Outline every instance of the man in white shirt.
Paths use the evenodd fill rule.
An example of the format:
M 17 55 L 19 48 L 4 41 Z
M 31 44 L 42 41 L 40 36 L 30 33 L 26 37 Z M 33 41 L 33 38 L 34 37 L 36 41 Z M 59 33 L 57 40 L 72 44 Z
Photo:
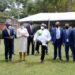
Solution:
M 61 36 L 59 35 L 61 35 L 60 28 L 59 26 L 57 29 L 56 27 L 56 39 L 60 39 Z
M 34 42 L 39 41 L 40 41 L 40 42 L 42 46 L 42 50 L 41 53 L 42 51 L 41 56 L 41 63 L 45 62 L 44 61 L 45 54 L 45 50 L 47 50 L 47 45 L 50 40 L 51 40 L 50 31 L 49 33 L 48 29 L 44 28 L 46 27 L 46 24 L 42 23 L 41 25 L 41 29 L 40 29 L 35 33 L 34 38 Z

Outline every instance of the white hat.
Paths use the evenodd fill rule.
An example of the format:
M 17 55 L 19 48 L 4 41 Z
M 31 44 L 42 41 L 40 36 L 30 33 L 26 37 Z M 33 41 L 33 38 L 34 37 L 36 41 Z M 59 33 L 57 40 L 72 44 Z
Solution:
M 6 24 L 11 25 L 11 19 L 6 19 L 5 25 Z
M 61 22 L 56 22 L 55 25 L 59 25 L 60 23 Z
M 46 27 L 46 25 L 47 24 L 43 23 L 40 25 Z

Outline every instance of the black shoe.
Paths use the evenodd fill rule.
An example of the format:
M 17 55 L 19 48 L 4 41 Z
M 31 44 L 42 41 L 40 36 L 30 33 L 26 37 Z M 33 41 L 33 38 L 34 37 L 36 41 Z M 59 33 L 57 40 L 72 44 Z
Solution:
M 45 61 L 41 60 L 41 64 L 44 64 L 44 62 Z
M 37 51 L 37 55 L 38 54 L 41 52 Z
M 56 58 L 53 58 L 53 60 L 56 60 Z
M 66 62 L 69 62 L 69 59 L 67 59 Z
M 72 60 L 75 62 L 75 59 Z
M 62 61 L 62 59 L 60 58 L 58 59 Z
M 8 62 L 8 59 L 5 59 L 6 62 Z
M 31 54 L 31 55 L 35 55 L 33 54 L 35 53 Z
M 9 59 L 10 63 L 12 60 L 13 59 Z
M 17 55 L 15 53 L 12 55 Z
M 26 55 L 29 56 L 29 54 Z
M 34 53 L 37 55 L 40 53 L 37 51 Z
M 48 53 L 45 54 L 48 55 Z

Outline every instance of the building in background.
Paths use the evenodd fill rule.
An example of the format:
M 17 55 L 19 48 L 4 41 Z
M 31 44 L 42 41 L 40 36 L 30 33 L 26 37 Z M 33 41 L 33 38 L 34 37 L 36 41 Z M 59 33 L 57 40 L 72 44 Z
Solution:
M 11 17 L 5 16 L 0 16 L 0 30 L 4 29 L 5 27 L 5 23 L 6 19 L 9 19 L 7 18 L 11 19 L 12 25 L 13 28 L 16 29 L 17 29 L 19 25 L 19 21 L 18 23 L 17 19 Z

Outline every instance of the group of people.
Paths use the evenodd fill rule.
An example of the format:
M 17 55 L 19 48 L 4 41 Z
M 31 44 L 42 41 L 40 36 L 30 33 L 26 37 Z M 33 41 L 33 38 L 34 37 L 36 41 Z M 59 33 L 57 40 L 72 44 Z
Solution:
M 51 27 L 49 31 L 47 28 L 47 25 L 43 23 L 41 25 L 39 30 L 36 30 L 33 25 L 32 22 L 31 22 L 29 26 L 25 27 L 25 26 L 21 24 L 19 28 L 17 29 L 16 36 L 17 34 L 18 43 L 19 51 L 20 61 L 24 60 L 25 62 L 26 57 L 26 53 L 28 56 L 30 52 L 30 48 L 31 50 L 32 49 L 32 53 L 30 54 L 34 55 L 35 51 L 39 54 L 39 46 L 41 46 L 41 63 L 44 63 L 45 54 L 48 54 L 48 43 L 51 41 L 53 45 L 54 49 L 54 55 L 53 59 L 54 61 L 57 57 L 58 54 L 59 59 L 62 60 L 61 47 L 63 45 L 64 45 L 66 58 L 66 61 L 69 61 L 69 48 L 71 49 L 73 57 L 73 61 L 75 61 L 75 29 L 68 26 L 70 25 L 67 23 L 66 23 L 64 28 L 61 28 L 60 24 L 61 26 L 60 22 L 56 22 L 54 27 Z M 7 63 L 9 59 L 11 62 L 12 60 L 13 50 L 14 48 L 13 49 L 14 45 L 14 42 L 13 44 L 15 34 L 14 31 L 14 29 L 9 27 L 11 25 L 11 21 L 9 20 L 7 20 L 6 23 L 6 28 L 3 29 L 2 34 L 4 40 L 5 50 L 5 59 Z M 32 48 L 30 46 L 30 44 L 32 44 Z
M 29 27 L 24 27 L 23 25 L 20 25 L 20 28 L 17 29 L 17 37 L 19 42 L 19 49 L 20 49 L 19 55 L 20 55 L 20 61 L 25 60 L 26 54 L 27 53 L 28 56 L 30 54 L 30 44 L 32 44 L 32 48 L 31 49 L 32 49 L 32 52 L 31 53 L 33 56 L 35 52 L 35 49 L 37 49 L 38 48 L 38 50 L 36 50 L 38 54 L 39 53 L 39 47 L 41 45 L 41 48 L 42 50 L 41 50 L 41 62 L 43 62 L 45 56 L 45 50 L 47 50 L 47 43 L 51 40 L 51 36 L 50 36 L 50 33 L 48 29 L 45 28 L 46 27 L 46 24 L 43 23 L 41 24 L 41 28 L 39 30 L 36 31 L 36 30 L 33 28 L 32 23 L 30 23 Z M 38 42 L 40 42 L 38 43 Z M 37 47 L 35 48 L 35 47 Z M 36 46 L 35 46 L 36 45 Z
M 54 61 L 57 57 L 58 54 L 59 59 L 62 60 L 61 50 L 61 46 L 64 45 L 65 51 L 66 61 L 69 61 L 69 47 L 71 49 L 73 57 L 73 61 L 75 61 L 75 28 L 70 27 L 69 24 L 70 23 L 66 23 L 64 27 L 62 28 L 59 26 L 61 25 L 60 22 L 56 22 L 55 25 L 55 27 L 52 27 L 50 31 L 51 31 L 52 40 L 51 40 L 53 44 L 54 48 L 54 59 L 53 57 Z

